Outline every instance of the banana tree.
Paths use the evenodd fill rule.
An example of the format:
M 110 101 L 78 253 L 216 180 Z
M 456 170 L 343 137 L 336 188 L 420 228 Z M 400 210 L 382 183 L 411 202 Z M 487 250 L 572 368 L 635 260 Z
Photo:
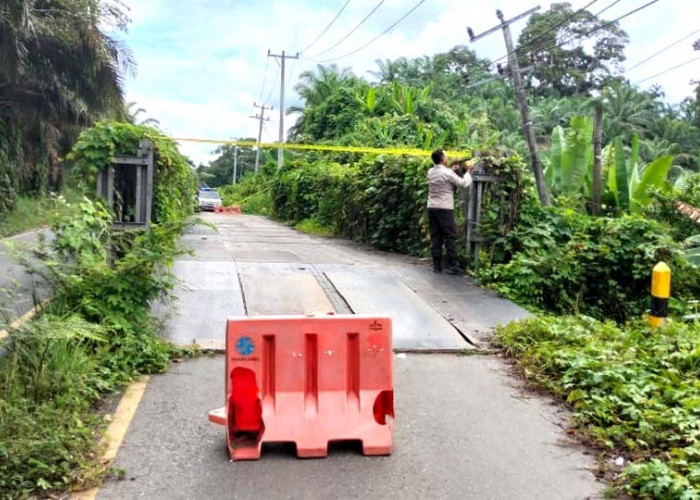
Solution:
M 684 255 L 692 265 L 696 266 L 700 266 L 700 234 L 692 236 L 685 241 L 686 247 L 684 251 Z
M 650 192 L 652 188 L 662 189 L 668 186 L 667 177 L 672 165 L 673 158 L 669 156 L 662 156 L 643 166 L 639 162 L 639 135 L 633 134 L 629 158 L 625 158 L 624 145 L 619 137 L 614 140 L 612 145 L 608 145 L 604 154 L 604 160 L 606 164 L 608 174 L 607 185 L 617 207 L 623 210 L 628 210 L 634 213 L 640 213 L 651 201 Z
M 545 178 L 548 187 L 553 194 L 560 195 L 585 194 L 587 190 L 587 178 L 592 170 L 593 158 L 592 136 L 593 128 L 593 121 L 590 117 L 580 116 L 575 116 L 571 118 L 570 126 L 566 131 L 560 126 L 555 127 L 552 133 L 550 154 L 546 163 Z

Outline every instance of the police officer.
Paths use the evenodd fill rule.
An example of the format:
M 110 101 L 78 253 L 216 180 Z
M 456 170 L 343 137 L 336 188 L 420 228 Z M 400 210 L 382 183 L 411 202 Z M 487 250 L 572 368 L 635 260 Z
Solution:
M 428 204 L 427 202 L 431 244 L 431 253 L 433 261 L 433 272 L 440 273 L 443 269 L 443 244 L 445 248 L 445 255 L 446 273 L 451 274 L 461 274 L 461 270 L 456 263 L 457 249 L 457 229 L 454 213 L 454 191 L 456 187 L 466 188 L 472 184 L 471 168 L 461 178 L 457 173 L 459 169 L 459 164 L 451 168 L 446 166 L 447 158 L 443 150 L 439 149 L 432 153 L 431 157 L 434 164 L 427 174 L 429 187 Z

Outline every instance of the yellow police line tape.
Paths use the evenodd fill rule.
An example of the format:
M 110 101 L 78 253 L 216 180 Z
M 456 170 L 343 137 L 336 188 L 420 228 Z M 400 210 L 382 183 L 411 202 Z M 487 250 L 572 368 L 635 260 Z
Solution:
M 310 150 L 317 151 L 380 154 L 390 155 L 430 156 L 432 151 L 415 148 L 383 148 L 321 144 L 313 144 L 281 143 L 277 142 L 269 143 L 257 143 L 256 141 L 234 140 L 226 140 L 161 136 L 156 136 L 153 138 L 168 139 L 178 142 L 189 142 L 209 144 L 218 144 L 231 145 L 245 147 L 259 147 L 267 149 Z M 471 158 L 473 152 L 469 151 L 444 151 L 450 157 Z

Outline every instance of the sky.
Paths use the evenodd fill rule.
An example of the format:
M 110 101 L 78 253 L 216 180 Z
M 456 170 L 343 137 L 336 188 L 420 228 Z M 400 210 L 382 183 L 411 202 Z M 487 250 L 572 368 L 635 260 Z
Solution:
M 131 48 L 137 64 L 136 74 L 126 79 L 127 100 L 146 110 L 142 116 L 159 120 L 162 131 L 176 137 L 226 139 L 257 136 L 258 122 L 249 116 L 255 114 L 254 102 L 273 106 L 263 130 L 263 142 L 277 140 L 279 131 L 280 78 L 278 60 L 266 56 L 269 50 L 278 55 L 283 49 L 290 55 L 304 50 L 323 30 L 348 0 L 124 0 L 132 20 L 128 33 L 119 35 Z M 481 57 L 493 60 L 505 55 L 503 37 L 499 32 L 470 44 L 466 31 L 468 25 L 478 34 L 498 24 L 495 10 L 500 9 L 507 19 L 537 5 L 536 0 L 425 0 L 415 11 L 388 33 L 357 54 L 334 61 L 341 67 L 349 67 L 358 75 L 371 80 L 377 59 L 413 58 L 447 51 L 457 45 L 467 45 Z M 417 4 L 419 0 L 385 0 L 371 17 L 345 41 L 325 54 L 319 55 L 347 34 L 378 4 L 380 0 L 349 0 L 347 6 L 327 32 L 297 60 L 287 60 L 285 108 L 299 102 L 293 89 L 300 72 L 314 69 L 320 60 L 344 56 L 380 34 Z M 620 21 L 620 26 L 630 35 L 624 67 L 630 68 L 638 62 L 700 28 L 700 0 L 659 0 L 654 4 Z M 634 83 L 698 56 L 700 51 L 693 51 L 692 42 L 700 38 L 699 32 L 625 75 Z M 672 104 L 692 94 L 691 79 L 700 80 L 700 59 L 639 85 L 644 88 L 659 84 Z M 196 163 L 208 163 L 216 146 L 182 142 L 180 149 Z M 618 0 L 602 17 L 611 20 L 647 3 L 650 0 Z M 615 0 L 598 0 L 588 9 L 596 14 Z M 527 21 L 522 20 L 512 25 L 515 41 Z M 591 0 L 570 0 L 574 10 L 588 4 Z M 284 118 L 285 131 L 293 124 L 295 117 L 291 115 Z M 540 0 L 541 12 L 546 11 L 552 2 Z

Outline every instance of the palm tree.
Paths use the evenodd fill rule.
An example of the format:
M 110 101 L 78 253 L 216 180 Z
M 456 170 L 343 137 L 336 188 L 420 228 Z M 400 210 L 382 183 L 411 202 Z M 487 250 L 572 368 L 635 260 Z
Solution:
M 146 108 L 140 107 L 133 109 L 137 106 L 137 102 L 131 101 L 126 104 L 124 111 L 124 118 L 126 122 L 134 124 L 152 126 L 156 127 L 160 125 L 159 120 L 149 117 L 139 121 L 139 116 L 147 112 Z
M 116 109 L 123 108 L 122 78 L 134 65 L 130 52 L 122 43 L 105 32 L 112 28 L 123 29 L 128 21 L 118 4 L 101 0 L 88 0 L 81 2 L 55 2 L 47 0 L 4 0 L 0 6 L 0 122 L 18 133 L 20 150 L 14 159 L 24 167 L 18 172 L 21 184 L 46 185 L 46 179 L 37 179 L 43 174 L 33 166 L 47 164 L 50 183 L 56 186 L 60 176 L 59 159 L 63 149 L 61 143 L 74 136 L 80 128 Z

